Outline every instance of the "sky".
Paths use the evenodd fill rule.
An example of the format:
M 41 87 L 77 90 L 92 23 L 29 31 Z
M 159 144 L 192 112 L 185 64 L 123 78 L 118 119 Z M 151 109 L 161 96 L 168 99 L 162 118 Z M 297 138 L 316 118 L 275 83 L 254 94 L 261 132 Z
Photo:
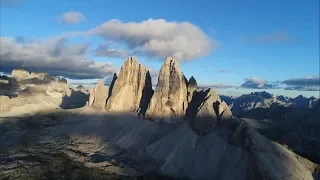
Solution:
M 122 64 L 128 56 L 136 56 L 139 62 L 150 70 L 155 85 L 158 72 L 167 56 L 173 56 L 179 61 L 181 69 L 187 78 L 194 76 L 200 87 L 211 87 L 221 94 L 235 96 L 256 91 L 265 91 L 278 95 L 283 95 L 294 97 L 301 94 L 307 97 L 319 97 L 319 0 L 271 0 L 267 1 L 245 0 L 240 1 L 222 0 L 205 0 L 201 1 L 185 0 L 165 0 L 157 1 L 139 0 L 135 1 L 123 0 L 113 1 L 99 0 L 0 0 L 1 4 L 0 16 L 1 20 L 0 32 L 1 38 L 0 44 L 1 72 L 9 75 L 13 68 L 23 67 L 31 71 L 45 71 L 52 75 L 66 77 L 71 84 L 93 84 L 100 78 L 110 79 L 114 73 L 119 71 Z

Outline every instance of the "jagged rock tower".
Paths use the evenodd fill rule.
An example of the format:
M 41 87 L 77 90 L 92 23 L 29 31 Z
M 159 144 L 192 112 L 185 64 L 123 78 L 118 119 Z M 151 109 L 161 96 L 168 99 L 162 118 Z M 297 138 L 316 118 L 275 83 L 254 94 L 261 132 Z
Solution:
M 89 107 L 91 107 L 97 110 L 105 110 L 106 101 L 108 97 L 108 94 L 109 88 L 104 86 L 104 82 L 103 79 L 100 79 L 98 82 L 98 83 L 95 88 L 90 88 L 90 94 L 88 103 Z
M 151 81 L 151 77 L 149 72 L 144 66 L 139 63 L 135 57 L 128 57 L 122 66 L 119 75 L 115 81 L 114 85 L 110 89 L 112 88 L 112 92 L 108 93 L 111 94 L 107 101 L 106 110 L 114 112 L 136 112 L 144 116 L 146 110 L 151 97 L 153 93 Z
M 183 74 L 180 70 L 178 61 L 172 57 L 168 57 L 165 62 L 161 67 L 158 79 L 158 83 L 155 90 L 154 94 L 151 99 L 148 109 L 146 113 L 146 118 L 156 120 L 164 120 L 170 122 L 175 119 L 178 120 L 182 120 L 184 116 L 186 109 L 188 105 L 187 96 L 187 81 Z
M 192 75 L 188 82 L 187 89 L 187 95 L 188 103 L 190 103 L 192 99 L 193 95 L 193 94 L 197 88 L 197 82 L 193 76 Z

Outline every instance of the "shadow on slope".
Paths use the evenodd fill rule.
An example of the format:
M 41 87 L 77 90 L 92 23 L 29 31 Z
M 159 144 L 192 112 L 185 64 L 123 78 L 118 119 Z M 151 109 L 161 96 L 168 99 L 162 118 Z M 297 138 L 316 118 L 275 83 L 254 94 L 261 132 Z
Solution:
M 4 118 L 0 119 L 0 179 L 30 178 L 33 179 L 174 179 L 166 176 L 159 175 L 159 168 L 156 162 L 146 154 L 144 147 L 155 141 L 166 133 L 169 128 L 157 129 L 154 123 L 147 121 L 137 120 L 135 115 L 129 114 L 116 114 L 104 115 L 93 112 L 89 113 L 83 113 L 80 109 L 66 111 L 60 110 L 54 110 L 29 116 Z
M 89 95 L 84 93 L 79 90 L 73 90 L 72 88 L 71 93 L 71 95 L 69 96 L 63 96 L 62 100 L 62 104 L 61 102 L 60 106 L 63 109 L 69 109 L 80 108 L 85 106 L 87 101 L 89 100 Z
M 224 137 L 218 134 L 222 129 L 216 131 L 205 136 L 198 136 L 190 129 L 187 123 L 171 125 L 165 124 L 160 125 L 151 121 L 138 119 L 135 114 L 115 113 L 100 113 L 87 108 L 68 110 L 53 110 L 22 117 L 1 118 L 0 131 L 0 176 L 9 179 L 19 178 L 48 179 L 78 179 L 82 177 L 89 179 L 113 179 L 122 178 L 126 179 L 141 178 L 149 179 L 152 174 L 165 174 L 182 178 L 205 179 L 257 179 L 263 174 L 269 178 L 279 177 L 289 172 L 296 173 L 293 175 L 300 177 L 301 170 L 307 172 L 305 176 L 310 178 L 310 169 L 306 170 L 304 166 L 309 167 L 310 162 L 302 159 L 295 159 L 294 154 L 281 146 L 268 140 L 251 130 L 249 131 L 239 125 L 231 136 L 241 137 L 229 143 L 230 134 Z M 275 170 L 267 165 L 271 163 L 281 167 Z M 157 175 L 154 179 L 163 179 L 168 178 Z M 252 172 L 248 170 L 256 167 Z

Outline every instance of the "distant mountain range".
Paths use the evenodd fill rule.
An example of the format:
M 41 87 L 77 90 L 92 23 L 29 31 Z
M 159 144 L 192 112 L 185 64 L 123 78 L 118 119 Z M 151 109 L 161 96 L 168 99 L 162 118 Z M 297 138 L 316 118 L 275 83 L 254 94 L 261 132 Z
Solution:
M 283 96 L 275 96 L 264 91 L 262 92 L 254 92 L 249 94 L 245 94 L 239 97 L 220 96 L 229 106 L 234 116 L 241 118 L 245 118 L 250 121 L 258 123 L 262 127 L 266 126 L 269 127 L 258 130 L 259 133 L 272 140 L 288 146 L 296 153 L 305 157 L 317 163 L 320 163 L 320 117 L 320 100 L 314 97 L 308 98 L 301 95 L 294 98 Z
M 236 98 L 227 96 L 221 95 L 221 99 L 225 101 L 229 106 L 233 114 L 238 117 L 252 118 L 258 120 L 268 119 L 277 121 L 282 120 L 287 120 L 291 121 L 296 120 L 302 120 L 306 119 L 319 120 L 320 114 L 316 114 L 319 113 L 316 109 L 318 108 L 320 100 L 314 97 L 307 98 L 301 95 L 294 98 L 287 97 L 282 95 L 276 96 L 264 91 L 260 92 L 253 92 L 249 94 L 245 94 Z

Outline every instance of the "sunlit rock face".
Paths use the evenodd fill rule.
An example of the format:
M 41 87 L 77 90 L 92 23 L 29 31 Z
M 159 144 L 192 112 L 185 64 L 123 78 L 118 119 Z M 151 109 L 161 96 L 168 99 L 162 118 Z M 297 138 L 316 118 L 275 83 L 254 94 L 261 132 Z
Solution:
M 33 72 L 31 73 L 24 69 L 14 69 L 9 80 L 9 82 L 11 90 L 16 91 L 20 91 L 24 89 L 28 86 L 36 86 L 44 88 L 46 88 L 50 91 L 67 92 L 69 89 L 68 85 L 67 80 L 63 78 L 61 80 L 59 77 L 55 77 L 51 76 L 47 73 Z
M 90 88 L 89 93 L 89 98 L 88 103 L 87 103 L 89 107 L 92 107 L 95 97 L 95 88 Z
M 108 97 L 109 89 L 109 88 L 104 86 L 104 82 L 103 79 L 100 79 L 97 84 L 95 88 L 90 88 L 89 93 L 90 93 L 89 97 L 88 106 L 93 108 L 97 110 L 105 110 L 106 102 Z
M 107 101 L 106 110 L 113 112 L 136 112 L 142 115 L 144 115 L 151 97 L 153 93 L 151 81 L 151 77 L 149 71 L 142 65 L 138 61 L 135 57 L 129 57 L 124 63 L 121 68 L 121 69 L 117 78 L 112 86 L 112 91 L 110 96 Z
M 158 79 L 158 83 L 155 89 L 155 91 L 151 99 L 148 109 L 146 113 L 146 118 L 150 119 L 170 122 L 175 121 L 179 121 L 183 119 L 186 110 L 188 105 L 187 96 L 187 81 L 180 69 L 178 61 L 172 57 L 168 57 L 165 62 L 161 67 Z
M 64 108 L 62 109 L 79 108 L 85 106 L 86 102 L 88 99 L 88 94 L 84 91 L 75 91 L 69 88 L 67 80 L 63 78 L 51 76 L 47 73 L 41 72 L 31 72 L 31 73 L 24 69 L 14 69 L 9 80 L 10 92 L 12 92 L 10 97 L 5 103 L 1 103 L 1 108 L 0 115 L 7 115 L 12 114 L 27 113 L 33 110 L 41 110 L 49 108 Z M 3 97 L 3 99 L 7 97 Z

